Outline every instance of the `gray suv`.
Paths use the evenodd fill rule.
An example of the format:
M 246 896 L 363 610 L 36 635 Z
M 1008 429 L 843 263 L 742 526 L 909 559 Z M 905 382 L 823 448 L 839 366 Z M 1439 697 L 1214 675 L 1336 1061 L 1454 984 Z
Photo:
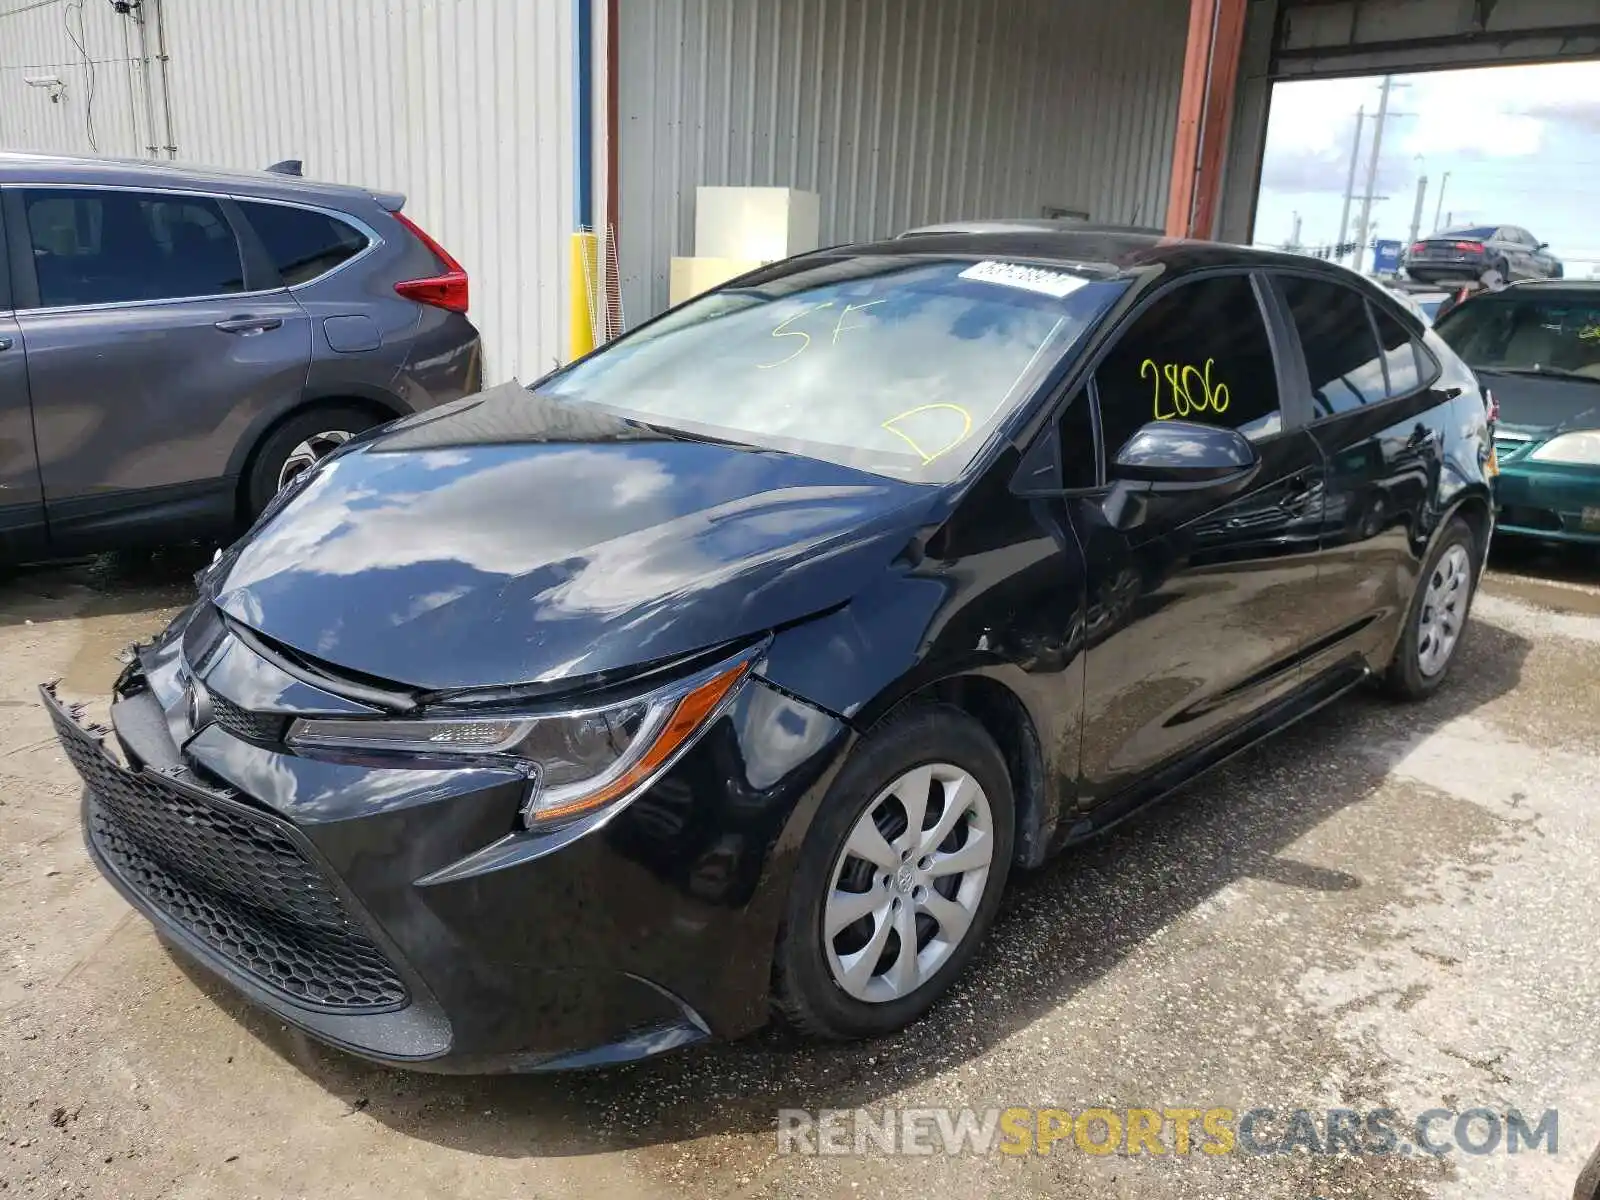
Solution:
M 86 552 L 130 544 L 230 535 L 255 517 L 284 484 L 350 436 L 399 416 L 455 399 L 482 387 L 479 334 L 467 318 L 468 275 L 448 253 L 401 213 L 404 197 L 279 174 L 183 169 L 149 163 L 0 153 L 0 562 Z

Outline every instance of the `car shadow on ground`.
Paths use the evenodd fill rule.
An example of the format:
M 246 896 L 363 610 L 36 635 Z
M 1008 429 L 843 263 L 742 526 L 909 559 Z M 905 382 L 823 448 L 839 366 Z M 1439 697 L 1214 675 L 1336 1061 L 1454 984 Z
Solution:
M 814 1046 L 770 1030 L 739 1042 L 698 1047 L 634 1066 L 584 1074 L 469 1078 L 403 1072 L 372 1066 L 321 1046 L 244 1003 L 198 970 L 184 970 L 237 1021 L 323 1088 L 399 1132 L 447 1147 L 495 1157 L 577 1155 L 683 1142 L 709 1135 L 763 1133 L 774 1128 L 778 1108 L 866 1108 L 985 1052 L 1105 975 L 1158 931 L 1237 880 L 1251 877 L 1313 892 L 1348 891 L 1365 886 L 1358 876 L 1297 861 L 1283 849 L 1345 807 L 1360 802 L 1382 786 L 1392 765 L 1429 733 L 1514 689 L 1530 646 L 1523 637 L 1475 621 L 1452 679 L 1428 703 L 1400 707 L 1365 691 L 1345 699 L 1181 790 L 1165 804 L 1013 883 L 999 920 L 965 975 L 925 1019 L 896 1036 L 865 1044 Z
M 1581 544 L 1561 543 L 1500 534 L 1492 542 L 1489 567 L 1493 570 L 1526 577 L 1532 582 L 1548 581 L 1585 586 L 1600 585 L 1600 547 Z
M 125 550 L 76 559 L 21 567 L 0 567 L 0 627 L 29 623 L 42 624 L 59 620 L 129 614 L 188 603 L 195 597 L 195 574 L 210 562 L 215 548 L 195 542 L 149 550 Z M 159 624 L 153 623 L 148 634 L 159 633 Z

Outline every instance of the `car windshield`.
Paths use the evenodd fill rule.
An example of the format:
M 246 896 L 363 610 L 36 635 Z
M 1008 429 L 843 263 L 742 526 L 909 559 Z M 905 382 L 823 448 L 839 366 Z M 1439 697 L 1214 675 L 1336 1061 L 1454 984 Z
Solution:
M 1547 372 L 1600 379 L 1600 291 L 1590 298 L 1515 293 L 1511 291 L 1462 303 L 1438 321 L 1438 333 L 1471 367 L 1490 370 Z
M 776 268 L 753 283 L 731 286 L 696 299 L 534 386 L 538 395 L 602 407 L 666 430 L 792 452 L 917 482 L 946 483 L 964 471 L 997 425 L 1018 408 L 1124 290 L 1127 281 L 1097 278 L 1095 271 L 1022 262 L 895 255 L 863 256 L 815 255 Z

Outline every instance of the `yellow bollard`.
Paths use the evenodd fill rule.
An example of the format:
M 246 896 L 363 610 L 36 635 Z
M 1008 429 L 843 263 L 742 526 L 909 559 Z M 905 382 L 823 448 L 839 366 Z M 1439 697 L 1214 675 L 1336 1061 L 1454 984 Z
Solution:
M 594 232 L 576 232 L 571 235 L 569 297 L 569 362 L 581 357 L 595 348 L 594 314 L 597 310 L 596 290 L 599 279 L 598 238 Z

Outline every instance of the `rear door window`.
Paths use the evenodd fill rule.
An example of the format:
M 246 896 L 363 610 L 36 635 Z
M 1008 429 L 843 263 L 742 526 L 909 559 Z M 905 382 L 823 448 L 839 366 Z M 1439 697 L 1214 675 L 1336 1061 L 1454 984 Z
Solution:
M 288 287 L 305 283 L 328 273 L 363 251 L 369 243 L 366 235 L 348 223 L 321 212 L 286 205 L 240 201 L 240 208 L 264 245 L 269 257 Z
M 1106 458 L 1110 461 L 1141 426 L 1153 420 L 1175 419 L 1232 427 L 1254 440 L 1271 436 L 1282 429 L 1274 358 L 1254 288 L 1248 276 L 1234 275 L 1184 283 L 1154 302 L 1119 340 L 1096 371 Z
M 172 194 L 72 189 L 28 189 L 21 191 L 40 304 L 49 307 L 131 302 L 231 294 L 243 291 L 243 270 L 238 243 L 218 203 L 210 198 Z
M 1422 361 L 1414 338 L 1400 321 L 1382 308 L 1372 305 L 1372 312 L 1382 350 L 1387 382 L 1387 394 L 1391 397 L 1407 396 L 1417 392 L 1423 385 Z
M 1387 398 L 1383 365 L 1364 297 L 1334 282 L 1284 276 L 1279 281 L 1299 335 L 1311 385 L 1315 419 L 1326 418 Z

